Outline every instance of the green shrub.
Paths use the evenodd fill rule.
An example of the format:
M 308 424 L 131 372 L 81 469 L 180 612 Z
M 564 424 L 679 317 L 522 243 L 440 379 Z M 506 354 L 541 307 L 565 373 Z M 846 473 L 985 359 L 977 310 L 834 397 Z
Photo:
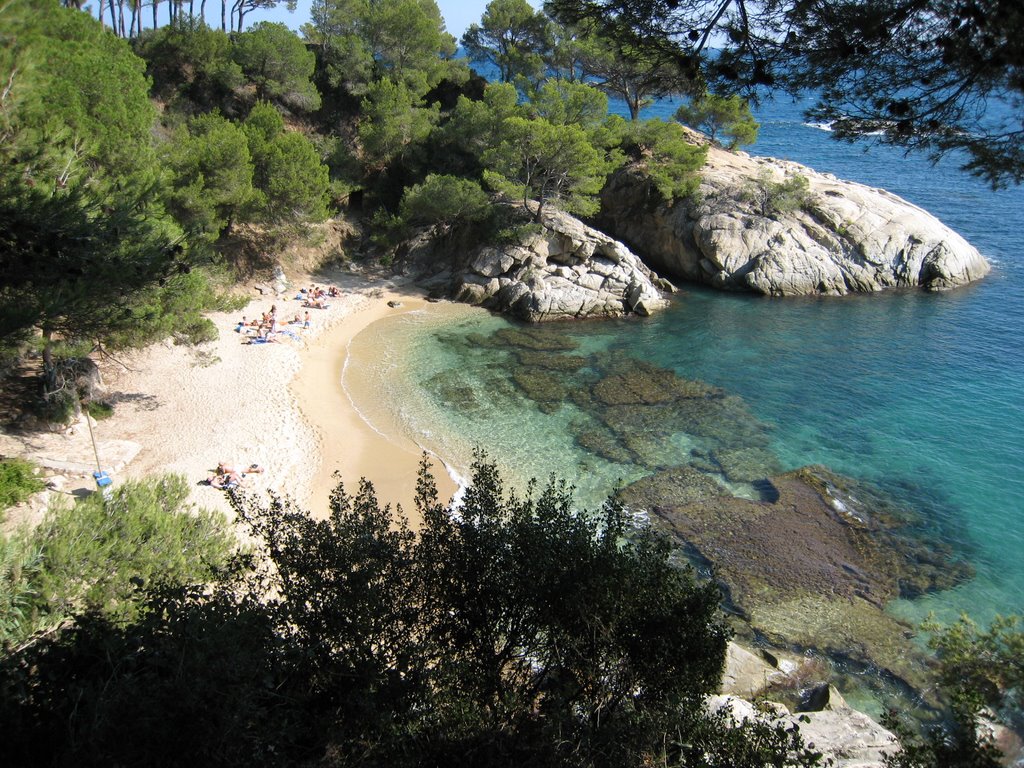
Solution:
M 196 345 L 203 343 L 215 341 L 219 335 L 218 331 L 215 325 L 209 318 L 203 317 L 199 317 L 182 327 L 175 337 L 175 343 L 181 344 Z
M 763 216 L 770 217 L 799 210 L 807 204 L 809 193 L 809 182 L 806 176 L 799 174 L 788 175 L 781 181 L 777 181 L 770 170 L 764 168 L 753 181 L 748 182 L 741 197 L 754 205 L 755 210 Z
M 399 212 L 403 220 L 414 225 L 450 226 L 461 221 L 478 221 L 487 216 L 490 197 L 476 181 L 448 175 L 431 174 L 421 183 L 405 189 Z
M 114 408 L 110 403 L 95 401 L 90 401 L 84 404 L 84 409 L 91 418 L 97 421 L 103 420 L 113 415 Z
M 38 628 L 39 620 L 37 597 L 38 576 L 42 563 L 40 550 L 25 535 L 5 536 L 0 533 L 0 647 L 5 649 L 24 640 Z
M 33 537 L 42 553 L 44 567 L 39 575 L 39 592 L 43 610 L 51 614 L 63 615 L 88 608 L 118 616 L 132 616 L 136 609 L 137 587 L 145 585 L 202 583 L 227 561 L 235 541 L 221 514 L 192 508 L 188 503 L 188 482 L 180 476 L 171 475 L 144 482 L 129 481 L 115 490 L 110 501 L 95 493 L 73 506 L 53 508 Z
M 15 458 L 0 460 L 0 510 L 5 510 L 23 501 L 33 494 L 42 490 L 45 486 L 44 482 L 35 474 L 35 465 L 27 460 Z

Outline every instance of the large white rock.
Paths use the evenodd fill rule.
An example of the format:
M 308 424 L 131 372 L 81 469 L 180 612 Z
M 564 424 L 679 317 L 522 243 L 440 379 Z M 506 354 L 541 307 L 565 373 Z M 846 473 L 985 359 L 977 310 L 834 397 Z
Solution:
M 745 290 L 768 295 L 837 294 L 914 286 L 943 291 L 976 280 L 988 273 L 990 264 L 969 243 L 926 211 L 886 191 L 842 180 L 798 164 L 709 147 L 699 192 L 695 199 L 659 204 L 641 168 L 635 166 L 615 174 L 602 193 L 602 214 L 606 230 L 632 246 L 652 268 L 663 274 L 728 289 Z M 754 191 L 760 175 L 780 181 L 800 175 L 808 179 L 808 195 L 801 209 L 777 214 L 759 204 Z
M 594 317 L 612 317 L 633 313 L 648 315 L 665 307 L 668 303 L 655 283 L 658 278 L 623 244 L 558 210 L 549 209 L 544 213 L 541 232 L 530 235 L 523 243 L 510 246 L 484 248 L 468 257 L 466 271 L 455 275 L 455 287 L 452 294 L 457 300 L 478 304 L 530 321 Z
M 757 710 L 749 701 L 730 695 L 716 695 L 708 698 L 706 705 L 710 711 L 725 711 L 735 723 L 740 724 L 744 720 L 775 717 L 787 727 L 797 726 L 805 744 L 823 754 L 826 759 L 831 759 L 833 768 L 882 768 L 885 755 L 897 751 L 899 747 L 894 735 L 865 714 L 849 707 L 840 698 L 832 708 L 816 712 L 791 713 L 784 705 L 772 702 L 764 704 L 769 713 Z

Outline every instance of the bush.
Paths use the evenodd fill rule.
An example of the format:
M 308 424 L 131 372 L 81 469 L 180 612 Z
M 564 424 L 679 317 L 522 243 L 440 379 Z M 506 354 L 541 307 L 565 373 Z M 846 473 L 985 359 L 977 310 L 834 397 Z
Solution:
M 760 126 L 753 117 L 746 99 L 738 95 L 728 96 L 719 96 L 712 94 L 707 94 L 679 107 L 674 118 L 684 124 L 707 133 L 712 142 L 717 142 L 717 136 L 721 134 L 730 138 L 729 149 L 734 150 L 740 145 L 752 144 L 756 141 Z
M 128 765 L 357 764 L 368 766 L 578 766 L 615 768 L 645 764 L 724 766 L 815 764 L 796 733 L 771 724 L 733 725 L 703 709 L 702 698 L 719 684 L 728 634 L 718 617 L 718 591 L 672 564 L 667 542 L 647 529 L 631 530 L 622 509 L 611 504 L 594 517 L 574 511 L 568 487 L 552 480 L 540 493 L 506 494 L 495 467 L 478 458 L 470 485 L 458 510 L 441 505 L 425 463 L 417 487 L 417 507 L 425 522 L 418 538 L 378 500 L 365 480 L 354 497 L 335 489 L 328 519 L 319 521 L 275 498 L 267 506 L 233 496 L 234 507 L 270 561 L 243 561 L 208 588 L 152 588 L 129 623 L 103 615 L 80 615 L 73 627 L 36 643 L 0 665 L 0 719 L 9 729 L 5 752 L 16 764 L 71 764 L 95 761 Z
M 8 537 L 0 534 L 0 650 L 25 640 L 38 626 L 37 588 L 38 578 L 42 560 L 40 551 L 23 535 Z
M 100 421 L 108 418 L 113 415 L 114 409 L 110 403 L 95 401 L 90 401 L 84 404 L 84 410 L 93 420 Z
M 777 181 L 770 170 L 764 168 L 755 180 L 749 182 L 743 192 L 743 198 L 752 203 L 756 211 L 762 216 L 769 217 L 798 210 L 806 205 L 809 193 L 809 180 L 799 173 L 787 176 L 781 181 Z
M 487 215 L 490 197 L 475 181 L 448 175 L 431 174 L 421 183 L 408 188 L 404 192 L 400 207 L 400 214 L 403 220 L 414 225 L 451 226 L 458 222 L 470 222 L 482 220 Z
M 188 506 L 188 485 L 183 477 L 171 475 L 145 482 L 128 481 L 115 490 L 110 501 L 97 492 L 70 507 L 53 508 L 32 537 L 43 557 L 44 566 L 37 579 L 42 612 L 62 616 L 85 610 L 99 611 L 123 618 L 134 616 L 140 599 L 139 586 L 173 583 L 200 583 L 208 580 L 227 560 L 236 542 L 221 515 Z
M 45 483 L 35 474 L 36 466 L 32 463 L 26 460 L 18 458 L 0 460 L 0 510 L 5 510 L 25 500 L 31 495 L 45 489 Z

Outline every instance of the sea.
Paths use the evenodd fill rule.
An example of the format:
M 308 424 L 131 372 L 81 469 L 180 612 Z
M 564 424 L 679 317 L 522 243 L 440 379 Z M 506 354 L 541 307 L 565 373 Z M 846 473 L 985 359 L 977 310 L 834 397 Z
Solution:
M 1024 187 L 996 191 L 960 170 L 957 156 L 937 162 L 866 140 L 852 145 L 833 140 L 827 126 L 809 124 L 802 113 L 811 103 L 786 97 L 764 102 L 755 108 L 761 134 L 749 153 L 792 160 L 839 177 L 888 190 L 929 211 L 976 246 L 992 265 L 992 272 L 978 283 L 941 294 L 908 289 L 869 295 L 776 299 L 724 293 L 684 284 L 668 311 L 651 318 L 557 324 L 573 354 L 593 367 L 635 360 L 672 370 L 681 377 L 723 389 L 743 404 L 741 419 L 757 428 L 746 430 L 788 470 L 815 463 L 872 484 L 914 510 L 928 530 L 974 567 L 974 576 L 952 589 L 890 604 L 891 611 L 916 625 L 930 614 L 947 623 L 964 614 L 984 624 L 997 615 L 1024 612 Z M 379 431 L 411 437 L 457 478 L 466 479 L 475 449 L 481 449 L 502 469 L 508 485 L 523 490 L 530 478 L 562 477 L 574 485 L 579 508 L 597 510 L 614 488 L 650 473 L 649 467 L 611 460 L 582 447 L 581 425 L 591 419 L 573 399 L 540 405 L 516 387 L 522 364 L 505 348 L 487 341 L 516 324 L 473 307 L 438 305 L 423 311 L 402 314 L 373 325 L 352 343 L 361 365 L 346 367 L 343 383 L 351 392 L 376 393 L 356 405 Z M 659 449 L 683 462 L 700 440 L 682 433 L 659 437 Z M 671 117 L 677 105 L 668 99 L 649 108 L 645 117 Z

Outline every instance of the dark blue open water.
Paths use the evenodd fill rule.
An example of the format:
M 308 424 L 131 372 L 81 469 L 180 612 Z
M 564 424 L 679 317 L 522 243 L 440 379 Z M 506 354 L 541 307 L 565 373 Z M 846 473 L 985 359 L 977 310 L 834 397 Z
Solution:
M 772 300 L 687 288 L 669 312 L 650 320 L 583 324 L 577 335 L 584 351 L 607 350 L 670 367 L 686 378 L 703 380 L 743 397 L 753 417 L 769 426 L 771 448 L 787 469 L 814 463 L 878 483 L 918 510 L 930 527 L 977 567 L 977 577 L 954 590 L 893 606 L 894 611 L 916 622 L 932 610 L 947 621 L 963 611 L 983 621 L 998 613 L 1024 612 L 1024 347 L 1020 335 L 1024 327 L 1024 189 L 995 192 L 959 171 L 953 161 L 936 165 L 890 148 L 838 144 L 825 131 L 802 124 L 802 105 L 786 101 L 764 104 L 757 112 L 763 128 L 754 152 L 794 160 L 838 176 L 891 190 L 930 211 L 970 240 L 994 264 L 991 275 L 976 285 L 942 295 L 913 291 L 854 297 Z M 481 445 L 518 480 L 555 473 L 577 484 L 580 505 L 595 509 L 617 480 L 635 480 L 643 471 L 588 455 L 569 435 L 581 415 L 570 404 L 545 414 L 512 390 L 508 359 L 474 347 L 451 343 L 452 334 L 487 333 L 507 323 L 478 310 L 452 308 L 399 317 L 364 333 L 356 342 L 377 364 L 355 374 L 382 394 L 377 402 L 358 404 L 380 427 L 405 431 L 463 473 L 473 445 Z M 690 448 L 686 435 L 678 435 L 665 448 L 684 453 Z M 652 113 L 669 116 L 675 106 L 663 103 Z

